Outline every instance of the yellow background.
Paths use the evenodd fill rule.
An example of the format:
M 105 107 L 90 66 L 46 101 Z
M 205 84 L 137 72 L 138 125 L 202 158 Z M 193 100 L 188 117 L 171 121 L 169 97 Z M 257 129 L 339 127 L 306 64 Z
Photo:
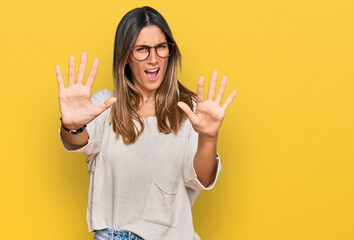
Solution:
M 68 59 L 72 54 L 76 59 L 76 70 L 82 50 L 87 52 L 90 67 L 95 56 L 101 61 L 93 92 L 103 88 L 113 88 L 112 71 L 113 46 L 116 27 L 123 15 L 133 8 L 149 5 L 161 12 L 168 22 L 182 51 L 183 67 L 178 79 L 194 91 L 199 77 L 204 74 L 209 79 L 213 70 L 217 69 L 221 75 L 228 76 L 227 96 L 234 88 L 239 92 L 229 108 L 219 135 L 218 147 L 223 167 L 215 189 L 200 194 L 193 209 L 195 228 L 203 240 L 225 239 L 246 240 L 297 240 L 354 239 L 354 139 L 354 108 L 353 60 L 354 48 L 354 2 L 343 0 L 282 1 L 278 0 L 222 1 L 94 1 L 90 0 L 70 1 L 1 1 L 0 8 L 1 35 L 0 42 L 1 161 L 0 174 L 1 190 L 0 207 L 1 239 L 93 239 L 93 233 L 88 233 L 86 222 L 87 195 L 89 180 L 84 154 L 69 153 L 64 150 L 58 138 L 59 118 L 58 89 L 55 74 L 55 65 L 60 65 L 67 84 Z

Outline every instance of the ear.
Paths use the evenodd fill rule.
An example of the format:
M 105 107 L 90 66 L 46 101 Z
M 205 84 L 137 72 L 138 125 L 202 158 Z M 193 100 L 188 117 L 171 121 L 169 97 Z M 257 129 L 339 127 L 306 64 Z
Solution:
M 130 57 L 128 57 L 125 62 L 125 65 L 129 65 L 130 61 Z

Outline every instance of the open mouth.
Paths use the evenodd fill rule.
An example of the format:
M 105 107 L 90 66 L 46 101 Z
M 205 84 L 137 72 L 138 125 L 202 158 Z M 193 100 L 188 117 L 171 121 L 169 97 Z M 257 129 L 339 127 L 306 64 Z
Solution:
M 159 68 L 155 68 L 157 69 L 145 70 L 145 72 L 147 75 L 149 79 L 154 80 L 157 78 L 158 74 L 160 69 Z

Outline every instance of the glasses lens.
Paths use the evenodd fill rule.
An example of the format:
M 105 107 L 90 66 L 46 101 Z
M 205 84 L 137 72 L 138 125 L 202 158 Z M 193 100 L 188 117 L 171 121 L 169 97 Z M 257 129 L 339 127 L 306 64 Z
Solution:
M 170 56 L 171 52 L 172 54 L 172 49 L 173 45 L 170 43 L 161 43 L 163 44 L 159 44 L 156 48 L 157 54 L 161 57 L 166 57 Z
M 156 46 L 156 52 L 159 57 L 165 58 L 171 55 L 173 51 L 174 44 L 170 43 L 162 43 Z M 145 46 L 139 46 L 135 48 L 134 48 L 132 53 L 133 53 L 134 58 L 141 61 L 147 59 L 149 55 L 149 47 Z
M 149 49 L 146 47 L 136 47 L 135 49 L 134 47 L 133 54 L 134 58 L 136 58 L 138 60 L 143 60 L 147 58 L 149 54 Z

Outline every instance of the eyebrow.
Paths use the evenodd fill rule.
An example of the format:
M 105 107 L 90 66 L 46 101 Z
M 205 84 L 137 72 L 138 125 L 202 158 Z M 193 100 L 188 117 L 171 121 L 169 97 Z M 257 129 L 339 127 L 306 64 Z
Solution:
M 153 46 L 147 45 L 142 45 L 144 44 L 140 45 L 135 45 L 134 48 L 137 47 L 154 47 L 164 43 L 167 43 L 167 41 L 163 41 L 165 42 L 161 42 Z

